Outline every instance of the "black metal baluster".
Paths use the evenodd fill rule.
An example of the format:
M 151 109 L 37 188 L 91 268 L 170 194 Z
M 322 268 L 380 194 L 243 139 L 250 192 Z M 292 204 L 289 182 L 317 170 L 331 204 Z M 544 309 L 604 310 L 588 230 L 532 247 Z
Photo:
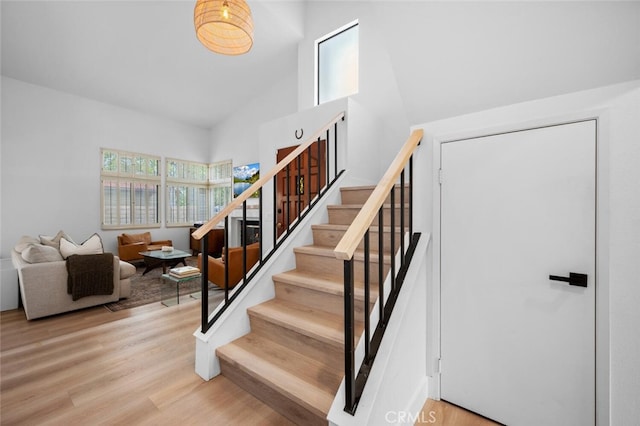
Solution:
M 209 316 L 208 299 L 208 234 L 201 239 L 201 288 L 201 324 L 202 332 L 204 333 L 209 329 L 208 316 Z
M 273 247 L 276 247 L 278 227 L 278 213 L 277 192 L 278 190 L 277 185 L 278 181 L 277 180 L 277 173 L 274 177 L 273 194 Z
M 390 195 L 391 195 L 390 199 L 391 205 L 390 216 L 391 238 L 390 244 L 391 268 L 391 286 L 392 290 L 395 290 L 395 227 L 395 187 L 392 187 Z
M 300 185 L 300 179 L 302 178 L 301 171 L 301 155 L 298 155 L 296 161 L 297 159 L 297 165 L 296 163 L 297 169 L 296 183 L 297 203 L 297 214 L 298 222 L 300 219 L 301 211 L 302 204 L 301 206 L 301 201 L 302 197 Z
M 316 142 L 317 144 L 317 164 L 318 168 L 317 189 L 317 194 L 318 198 L 320 198 L 321 192 L 321 178 L 322 174 L 321 169 L 321 141 L 319 136 Z
M 384 205 L 379 209 L 378 216 L 379 242 L 378 265 L 378 277 L 379 281 L 378 285 L 379 299 L 379 324 L 384 324 L 385 319 L 384 310 Z
M 337 146 L 338 140 L 338 136 L 337 123 L 338 122 L 334 123 L 334 175 L 333 177 L 334 181 L 337 177 L 338 171 L 338 153 L 337 155 L 338 148 L 338 144 Z
M 307 198 L 307 202 L 308 210 L 312 209 L 311 208 L 311 191 L 310 191 L 312 179 L 312 171 L 311 144 L 307 150 L 307 180 L 305 183 L 304 188 Z
M 241 241 L 243 252 L 243 282 L 245 284 L 247 275 L 247 204 L 246 199 L 243 203 L 242 212 L 242 243 Z
M 355 403 L 356 399 L 355 390 L 355 360 L 354 337 L 354 305 L 353 282 L 354 268 L 353 259 L 344 261 L 344 317 L 345 367 L 345 394 L 346 404 L 344 410 L 352 414 L 355 412 Z
M 229 250 L 229 217 L 225 217 L 224 230 L 224 250 L 225 262 L 228 262 L 229 256 L 228 258 Z M 225 304 L 227 304 L 229 300 L 228 296 L 229 288 L 229 268 L 225 267 L 225 271 L 224 275 L 225 281 L 225 289 L 224 287 L 225 295 Z
M 405 262 L 404 256 L 405 252 L 405 204 L 405 170 L 403 169 L 400 176 L 400 191 L 401 189 L 400 198 L 400 210 L 401 214 L 400 219 L 400 236 L 401 254 L 400 258 L 401 262 L 400 268 L 403 269 Z
M 326 157 L 326 161 L 325 182 L 325 186 L 328 187 L 330 180 L 330 147 L 330 141 L 329 137 L 330 137 L 329 131 L 327 128 L 326 135 L 325 147 Z
M 259 220 L 258 230 L 259 234 L 258 233 L 259 253 L 259 262 L 262 263 L 263 257 L 262 253 L 263 241 L 263 207 L 262 186 L 259 190 L 259 216 L 258 220 Z
M 287 230 L 287 234 L 289 233 L 290 223 L 290 201 L 291 203 L 290 194 L 290 164 L 287 164 L 286 169 L 286 214 L 287 224 L 286 228 Z
M 364 237 L 364 318 L 365 340 L 365 352 L 364 363 L 368 362 L 370 355 L 370 344 L 371 340 L 370 335 L 370 262 L 370 237 L 369 230 L 367 230 Z
M 409 230 L 410 242 L 413 238 L 413 155 L 410 156 L 409 163 Z

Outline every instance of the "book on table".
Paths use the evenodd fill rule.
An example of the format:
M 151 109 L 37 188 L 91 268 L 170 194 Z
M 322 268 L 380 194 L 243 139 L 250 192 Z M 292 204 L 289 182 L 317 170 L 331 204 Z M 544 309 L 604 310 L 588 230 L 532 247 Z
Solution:
M 178 278 L 185 278 L 199 275 L 201 271 L 197 268 L 192 266 L 184 266 L 180 267 L 176 267 L 169 270 L 169 275 Z

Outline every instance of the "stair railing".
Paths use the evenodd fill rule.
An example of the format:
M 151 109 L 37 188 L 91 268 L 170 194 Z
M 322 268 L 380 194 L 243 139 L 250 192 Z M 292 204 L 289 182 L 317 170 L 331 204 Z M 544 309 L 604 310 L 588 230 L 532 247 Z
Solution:
M 420 233 L 413 233 L 413 154 L 422 139 L 423 131 L 419 128 L 412 133 L 334 250 L 335 257 L 344 261 L 344 329 L 345 381 L 345 411 L 354 415 L 374 361 L 391 314 L 419 239 Z M 364 358 L 356 373 L 355 358 L 355 346 L 354 255 L 361 242 L 364 242 L 364 269 L 363 274 L 364 296 Z M 370 331 L 370 259 L 372 254 L 369 234 L 369 230 L 374 224 L 377 215 L 378 227 L 378 297 L 379 319 L 372 337 Z M 385 276 L 384 233 L 385 229 L 384 212 L 386 200 L 389 200 L 390 254 L 390 288 L 385 301 Z M 396 271 L 396 191 L 398 180 L 400 191 L 400 265 Z M 408 191 L 408 223 L 406 223 L 405 191 L 407 187 L 405 176 L 406 168 L 409 174 Z M 408 229 L 409 239 L 408 244 L 405 248 L 405 234 Z
M 201 332 L 205 333 L 227 309 L 262 267 L 270 258 L 302 220 L 312 209 L 345 170 L 338 171 L 338 123 L 345 120 L 345 113 L 341 112 L 267 172 L 228 205 L 219 213 L 192 233 L 193 239 L 201 241 L 202 260 L 201 265 Z M 224 221 L 224 257 L 229 260 L 229 217 L 237 208 L 242 208 L 241 244 L 242 248 L 242 280 L 234 290 L 230 293 L 229 276 L 229 267 L 225 266 L 224 290 L 225 294 L 223 304 L 210 319 L 208 292 L 208 237 L 204 238 L 219 224 Z M 319 170 L 317 181 L 317 193 L 312 199 L 310 190 L 305 191 L 306 205 L 302 210 L 302 191 L 291 194 L 290 175 L 291 166 L 295 161 L 298 171 L 301 167 L 301 159 L 306 151 L 308 161 L 306 182 L 311 182 L 311 157 L 317 153 L 318 162 L 324 153 L 326 171 L 324 175 L 324 182 L 321 182 Z M 255 265 L 248 265 L 247 246 L 247 201 L 254 193 L 258 193 L 259 203 L 258 259 Z M 263 254 L 263 206 L 262 189 L 269 181 L 273 181 L 273 245 L 269 251 Z M 297 203 L 297 218 L 289 217 L 289 208 L 287 208 L 287 225 L 282 234 L 278 237 L 277 210 L 277 174 L 284 172 L 285 185 L 284 204 Z M 316 147 L 312 147 L 313 142 L 317 142 Z M 325 144 L 320 143 L 324 136 Z

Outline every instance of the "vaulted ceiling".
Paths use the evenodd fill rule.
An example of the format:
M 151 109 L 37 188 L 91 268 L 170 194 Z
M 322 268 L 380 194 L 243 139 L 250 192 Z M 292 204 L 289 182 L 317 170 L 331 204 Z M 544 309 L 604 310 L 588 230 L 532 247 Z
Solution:
M 2 75 L 73 94 L 208 128 L 246 103 L 264 87 L 271 84 L 280 75 L 297 67 L 297 44 L 303 35 L 304 3 L 300 1 L 276 2 L 250 2 L 254 18 L 255 40 L 252 50 L 244 56 L 230 57 L 209 52 L 196 38 L 193 23 L 194 0 L 162 1 L 3 1 L 1 5 L 2 31 Z
M 266 88 L 298 69 L 298 45 L 311 25 L 347 9 L 367 14 L 389 71 L 383 78 L 393 78 L 407 123 L 415 124 L 503 105 L 640 78 L 640 2 L 473 1 L 469 2 L 415 0 L 407 1 L 357 0 L 352 2 L 321 0 L 250 0 L 255 26 L 255 43 L 250 53 L 232 58 L 210 52 L 197 41 L 193 26 L 194 0 L 44 0 L 1 0 L 2 75 L 7 77 L 210 129 L 248 103 Z M 387 80 L 377 81 L 379 64 L 361 70 L 379 87 L 390 85 Z M 373 95 L 372 104 L 388 102 L 384 90 Z

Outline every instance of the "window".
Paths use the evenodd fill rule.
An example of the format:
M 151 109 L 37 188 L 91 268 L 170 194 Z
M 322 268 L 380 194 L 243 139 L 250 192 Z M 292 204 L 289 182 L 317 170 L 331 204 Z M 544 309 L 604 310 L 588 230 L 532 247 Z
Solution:
M 316 41 L 316 90 L 315 95 L 316 105 L 354 94 L 358 92 L 359 44 L 358 22 L 355 21 Z
M 166 173 L 167 201 L 166 220 L 168 226 L 182 226 L 205 221 L 209 219 L 208 196 L 208 185 L 209 165 L 173 159 L 166 159 Z
M 216 163 L 210 165 L 174 159 L 166 159 L 166 171 L 167 203 L 166 216 L 167 226 L 185 226 L 200 222 L 205 222 L 215 215 L 231 201 L 231 187 L 232 161 L 227 161 Z
M 210 165 L 209 183 L 211 196 L 210 209 L 211 215 L 212 217 L 218 213 L 231 201 L 232 193 L 232 161 L 224 161 L 216 163 Z
M 159 168 L 161 158 L 150 155 L 103 149 L 101 153 L 102 160 L 101 173 L 102 195 L 102 229 L 110 229 L 144 227 L 160 227 L 159 208 L 159 190 L 161 179 Z

